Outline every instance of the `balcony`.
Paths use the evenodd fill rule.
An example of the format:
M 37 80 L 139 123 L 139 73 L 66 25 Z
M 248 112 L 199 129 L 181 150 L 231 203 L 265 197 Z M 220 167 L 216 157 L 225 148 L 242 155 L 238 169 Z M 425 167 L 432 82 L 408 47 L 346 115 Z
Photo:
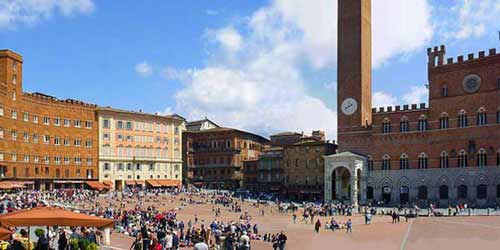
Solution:
M 223 153 L 234 154 L 238 154 L 242 151 L 240 149 L 234 148 L 209 148 L 200 147 L 196 148 L 193 148 L 189 150 L 189 152 L 196 153 Z

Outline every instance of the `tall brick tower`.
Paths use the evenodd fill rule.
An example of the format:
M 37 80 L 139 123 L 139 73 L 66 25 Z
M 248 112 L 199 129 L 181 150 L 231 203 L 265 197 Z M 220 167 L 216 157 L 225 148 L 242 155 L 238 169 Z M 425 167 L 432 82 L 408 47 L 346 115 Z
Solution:
M 372 123 L 371 76 L 371 65 L 372 61 L 371 52 L 371 0 L 338 0 L 338 91 L 338 140 L 340 146 L 347 139 L 346 132 L 361 130 Z

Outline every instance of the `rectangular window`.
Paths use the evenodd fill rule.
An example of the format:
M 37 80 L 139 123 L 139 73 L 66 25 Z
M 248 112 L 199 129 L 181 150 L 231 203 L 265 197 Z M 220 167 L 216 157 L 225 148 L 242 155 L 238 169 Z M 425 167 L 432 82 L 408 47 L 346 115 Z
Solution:
M 37 124 L 39 119 L 37 115 L 33 115 L 33 123 L 36 123 Z
M 116 126 L 117 129 L 123 129 L 123 121 L 117 121 Z
M 17 111 L 13 110 L 11 112 L 11 118 L 13 119 L 17 119 Z
M 0 108 L 0 116 L 4 116 L 4 109 L 1 105 Z
M 17 140 L 17 131 L 16 130 L 12 130 L 11 133 L 11 139 L 13 140 Z
M 55 118 L 54 119 L 54 126 L 60 126 L 61 119 L 57 117 Z
M 43 140 L 44 144 L 49 144 L 50 140 L 50 136 L 48 135 L 44 135 L 43 137 L 44 139 Z
M 92 166 L 93 158 L 90 158 L 90 157 L 86 159 L 87 166 Z
M 91 121 L 85 121 L 85 127 L 89 129 L 92 128 L 93 124 L 93 122 Z
M 109 136 L 110 137 L 108 133 L 104 133 L 103 135 L 103 139 L 105 140 L 109 140 Z
M 64 127 L 69 127 L 71 122 L 69 119 L 64 119 Z
M 33 143 L 38 143 L 39 139 L 38 140 L 38 135 L 37 134 L 33 134 Z
M 29 121 L 29 116 L 28 112 L 24 112 L 23 115 L 23 120 L 27 122 Z
M 11 159 L 13 162 L 17 161 L 17 154 L 16 153 L 12 153 L 11 155 Z
M 104 119 L 103 122 L 103 126 L 101 127 L 106 128 L 110 128 L 110 124 L 109 126 L 110 123 L 108 119 Z
M 45 125 L 49 125 L 50 123 L 50 118 L 48 117 L 43 117 L 43 124 Z
M 39 156 L 35 155 L 37 156 L 34 156 L 34 163 L 39 163 Z
M 87 147 L 92 147 L 93 145 L 93 144 L 92 140 L 86 140 L 85 145 Z
M 0 139 L 3 139 L 4 137 L 4 133 L 3 128 L 0 127 Z
M 126 124 L 126 129 L 128 130 L 132 130 L 132 122 L 131 121 L 127 121 Z
M 109 171 L 110 169 L 109 163 L 104 163 L 104 169 L 105 171 Z
M 66 156 L 64 158 L 64 163 L 65 165 L 69 165 L 70 163 L 70 157 Z
M 30 156 L 28 155 L 24 155 L 24 161 L 25 163 L 29 163 L 30 159 Z
M 70 138 L 69 137 L 65 137 L 63 141 L 65 147 L 66 146 L 70 146 Z
M 54 159 L 54 161 L 56 165 L 60 165 L 61 161 L 61 157 L 59 156 L 55 156 Z
M 29 142 L 29 139 L 30 137 L 28 132 L 24 132 L 23 134 L 24 142 Z
M 81 139 L 80 138 L 76 138 L 74 141 L 74 145 L 78 147 L 81 146 Z
M 75 165 L 81 165 L 81 157 L 80 156 L 76 156 L 74 161 L 75 163 Z
M 44 162 L 45 164 L 49 164 L 50 162 L 50 157 L 48 156 L 44 156 Z
M 81 128 L 81 120 L 74 120 L 74 127 L 79 128 Z
M 60 137 L 56 136 L 54 138 L 54 145 L 55 145 L 59 146 L 60 144 Z
M 0 152 L 0 161 L 4 161 L 4 153 Z

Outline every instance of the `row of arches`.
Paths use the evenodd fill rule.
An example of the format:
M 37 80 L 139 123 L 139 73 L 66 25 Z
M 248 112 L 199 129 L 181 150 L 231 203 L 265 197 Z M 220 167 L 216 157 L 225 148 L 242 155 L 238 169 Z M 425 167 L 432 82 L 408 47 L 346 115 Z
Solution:
M 454 196 L 458 200 L 465 200 L 470 198 L 470 196 L 474 196 L 475 199 L 481 200 L 488 199 L 489 196 L 488 191 L 488 186 L 485 184 L 481 184 L 476 186 L 475 194 L 471 191 L 467 185 L 462 184 L 454 187 L 455 190 L 451 189 L 448 185 L 443 184 L 438 187 L 437 193 L 436 197 L 441 200 L 447 200 Z M 390 188 L 386 186 L 382 187 L 380 191 L 380 197 L 375 197 L 375 188 L 371 186 L 367 186 L 366 195 L 367 200 L 373 200 L 375 199 L 382 200 L 386 203 L 392 203 L 392 195 L 394 194 Z M 399 190 L 399 202 L 402 204 L 410 202 L 411 193 L 411 189 L 407 186 L 402 186 Z M 416 196 L 417 200 L 426 200 L 430 199 L 429 192 L 429 187 L 422 185 L 418 187 Z M 500 198 L 500 183 L 496 187 L 496 198 Z M 452 192 L 456 192 L 453 195 Z
M 464 110 L 460 110 L 457 114 L 456 122 L 458 128 L 463 128 L 469 126 L 469 118 L 468 113 Z M 482 107 L 477 110 L 476 115 L 476 120 L 475 125 L 480 126 L 488 124 L 488 114 L 485 109 L 486 108 Z M 427 117 L 424 113 L 418 118 L 417 125 L 417 131 L 424 131 L 429 130 L 429 122 Z M 439 118 L 439 129 L 446 129 L 450 128 L 450 117 L 446 112 L 442 112 Z M 399 123 L 399 132 L 410 132 L 411 128 L 409 120 L 407 116 L 401 116 Z M 382 133 L 392 133 L 392 123 L 390 118 L 387 117 L 382 120 Z M 500 125 L 500 109 L 496 111 L 496 123 Z
M 469 167 L 470 164 L 469 159 L 469 153 L 463 149 L 458 152 L 458 155 L 455 157 L 451 157 L 447 151 L 441 151 L 439 158 L 439 168 L 448 168 L 452 165 L 451 163 L 454 159 L 456 163 L 455 167 Z M 410 160 L 408 154 L 402 153 L 399 157 L 399 169 L 409 169 L 413 168 L 424 169 L 431 167 L 429 166 L 430 158 L 424 151 L 418 155 L 416 160 Z M 496 161 L 490 162 L 488 160 L 488 154 L 486 149 L 480 148 L 473 157 L 475 158 L 475 165 L 481 167 L 495 164 L 500 167 L 500 149 L 497 150 L 496 155 Z M 381 163 L 380 168 L 382 170 L 386 170 L 397 169 L 397 167 L 390 166 L 394 163 L 394 161 L 389 154 L 384 154 L 379 162 Z M 369 171 L 374 170 L 374 160 L 372 156 L 368 154 L 367 159 L 367 166 Z M 414 166 L 411 165 L 413 161 Z

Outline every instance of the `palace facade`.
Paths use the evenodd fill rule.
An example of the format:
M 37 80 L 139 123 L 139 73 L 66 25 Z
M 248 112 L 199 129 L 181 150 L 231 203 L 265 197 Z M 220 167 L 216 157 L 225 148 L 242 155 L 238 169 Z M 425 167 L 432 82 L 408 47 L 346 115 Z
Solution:
M 114 188 L 120 190 L 127 186 L 133 186 L 172 187 L 181 185 L 182 179 L 182 131 L 186 128 L 184 119 L 176 115 L 163 115 L 143 113 L 103 107 L 97 109 L 99 129 L 99 181 L 106 183 L 111 183 Z
M 98 179 L 97 157 L 98 147 L 98 131 L 95 112 L 97 106 L 79 101 L 70 99 L 61 100 L 43 93 L 23 93 L 23 60 L 21 56 L 11 51 L 5 50 L 0 50 L 0 179 L 12 181 L 18 181 L 32 188 L 43 189 L 80 186 L 86 181 Z
M 433 203 L 443 206 L 465 203 L 483 206 L 499 204 L 500 196 L 500 54 L 494 49 L 455 58 L 447 58 L 445 45 L 427 49 L 429 92 L 428 106 L 424 103 L 372 109 L 371 100 L 371 0 L 339 0 L 338 93 L 338 132 L 339 154 L 327 157 L 325 164 L 325 200 L 342 200 L 356 204 L 383 201 L 387 204 L 425 204 Z

